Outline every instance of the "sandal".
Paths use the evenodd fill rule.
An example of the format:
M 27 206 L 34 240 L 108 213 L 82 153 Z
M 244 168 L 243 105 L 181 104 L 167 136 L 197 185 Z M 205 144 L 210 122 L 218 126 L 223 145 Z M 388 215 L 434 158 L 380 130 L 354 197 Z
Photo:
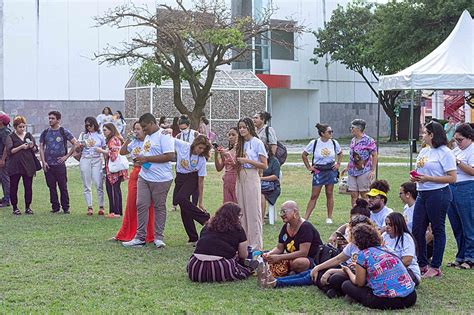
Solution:
M 100 207 L 98 213 L 99 216 L 103 216 L 105 214 L 104 209 L 104 207 Z
M 465 270 L 469 270 L 474 268 L 474 262 L 469 261 L 465 261 L 457 267 L 455 268 L 458 269 Z
M 29 208 L 28 207 L 25 211 L 25 214 L 28 215 L 33 215 L 34 214 L 32 210 Z
M 93 214 L 93 208 L 90 208 L 90 206 L 87 210 L 87 214 L 88 216 L 92 216 Z
M 461 266 L 462 263 L 456 260 L 457 261 L 449 262 L 447 265 L 447 267 L 451 267 L 455 268 Z
M 16 216 L 21 215 L 21 211 L 18 209 L 14 209 L 13 211 L 13 215 L 18 215 Z

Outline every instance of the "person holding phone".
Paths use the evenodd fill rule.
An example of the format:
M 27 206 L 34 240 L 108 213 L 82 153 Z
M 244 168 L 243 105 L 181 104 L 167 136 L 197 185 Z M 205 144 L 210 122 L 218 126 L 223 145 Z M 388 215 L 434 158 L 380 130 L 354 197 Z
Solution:
M 225 169 L 223 177 L 223 202 L 232 202 L 237 203 L 236 189 L 237 173 L 236 156 L 236 152 L 235 148 L 237 143 L 238 135 L 238 129 L 235 127 L 231 127 L 227 133 L 228 145 L 227 150 L 220 146 L 216 143 L 213 144 L 215 149 L 214 152 L 214 161 L 216 169 L 219 172 Z
M 416 200 L 413 216 L 413 235 L 417 243 L 418 249 L 418 262 L 423 278 L 441 277 L 441 265 L 444 253 L 446 242 L 445 223 L 447 211 L 453 199 L 452 193 L 448 185 L 456 182 L 456 159 L 451 150 L 447 147 L 448 141 L 442 125 L 434 121 L 431 121 L 423 127 L 423 141 L 427 146 L 420 151 L 416 161 L 416 170 L 417 174 L 410 175 L 410 181 L 417 183 L 418 196 Z M 425 235 L 430 222 L 434 239 L 433 250 L 433 257 L 430 264 L 427 258 L 427 247 Z

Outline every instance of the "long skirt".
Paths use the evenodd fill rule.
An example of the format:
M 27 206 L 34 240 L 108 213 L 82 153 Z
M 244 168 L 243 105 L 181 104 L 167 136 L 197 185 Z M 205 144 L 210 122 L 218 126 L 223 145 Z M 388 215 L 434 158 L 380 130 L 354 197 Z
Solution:
M 260 178 L 257 169 L 241 169 L 236 184 L 236 191 L 238 203 L 242 210 L 241 224 L 247 236 L 249 245 L 255 250 L 263 250 L 263 237 L 262 232 L 263 222 L 261 212 L 261 189 Z
M 132 240 L 135 236 L 137 228 L 137 209 L 136 205 L 137 191 L 137 187 L 138 175 L 141 169 L 141 166 L 134 166 L 130 174 L 128 184 L 128 192 L 127 197 L 125 214 L 123 220 L 122 225 L 120 229 L 115 236 L 116 240 L 123 241 L 128 241 Z M 147 228 L 146 242 L 154 242 L 154 210 L 153 205 L 150 205 L 149 212 L 149 216 Z
M 196 282 L 219 282 L 241 280 L 246 279 L 252 272 L 249 268 L 242 265 L 237 261 L 237 258 L 228 259 L 224 258 L 218 260 L 208 261 L 204 261 L 200 260 L 193 255 L 192 255 L 188 263 L 187 268 L 188 275 L 191 281 Z
M 223 201 L 224 203 L 228 202 L 232 202 L 237 203 L 236 189 L 236 185 L 237 175 L 236 173 L 226 171 L 222 179 L 223 179 Z

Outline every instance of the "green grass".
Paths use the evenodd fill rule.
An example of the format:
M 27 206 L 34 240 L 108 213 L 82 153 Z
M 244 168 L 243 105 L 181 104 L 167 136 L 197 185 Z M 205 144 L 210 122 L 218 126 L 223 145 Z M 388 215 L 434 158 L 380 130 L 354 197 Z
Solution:
M 49 214 L 49 197 L 42 173 L 34 181 L 34 216 L 13 217 L 8 209 L 0 209 L 0 313 L 144 313 L 299 313 L 368 312 L 366 308 L 356 305 L 350 305 L 342 299 L 329 300 L 314 287 L 261 290 L 257 285 L 255 277 L 240 282 L 216 284 L 199 284 L 190 282 L 185 271 L 187 261 L 193 250 L 185 244 L 187 240 L 178 212 L 169 212 L 165 231 L 167 247 L 159 251 L 150 246 L 140 249 L 125 249 L 118 243 L 107 241 L 120 227 L 121 221 L 96 216 L 86 217 L 78 168 L 70 168 L 69 173 L 69 189 L 71 197 L 71 216 Z M 443 268 L 444 275 L 441 279 L 424 281 L 418 289 L 418 303 L 410 311 L 420 313 L 473 312 L 474 277 L 472 272 Z M 278 203 L 293 198 L 304 210 L 310 191 L 310 177 L 304 169 L 286 167 L 284 171 L 282 195 Z M 336 195 L 334 225 L 330 226 L 322 223 L 326 219 L 321 206 L 325 203 L 323 195 L 311 219 L 325 240 L 337 226 L 347 221 L 350 202 L 348 195 Z M 407 179 L 407 169 L 399 167 L 386 167 L 381 169 L 380 177 L 389 179 L 392 186 L 389 206 L 400 211 L 402 206 L 398 198 L 398 186 Z M 210 167 L 205 190 L 205 206 L 213 212 L 221 202 L 221 176 Z M 281 225 L 281 220 L 276 226 L 264 226 L 264 243 L 267 250 L 274 245 Z M 448 240 L 444 264 L 455 256 L 455 245 L 449 225 L 447 229 Z M 122 190 L 126 194 L 125 184 Z

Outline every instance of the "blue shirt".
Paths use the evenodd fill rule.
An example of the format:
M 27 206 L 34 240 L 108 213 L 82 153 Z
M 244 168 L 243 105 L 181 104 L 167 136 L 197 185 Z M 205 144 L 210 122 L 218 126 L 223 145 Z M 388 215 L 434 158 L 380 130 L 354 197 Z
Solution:
M 401 259 L 393 254 L 381 249 L 380 247 L 372 247 L 360 251 L 358 255 L 357 262 L 362 268 L 366 269 L 367 275 L 367 286 L 373 290 L 374 295 L 381 297 L 395 298 L 396 297 L 405 297 L 412 293 L 415 289 L 415 284 L 411 278 Z
M 74 137 L 70 131 L 64 128 L 64 134 L 61 133 L 60 128 L 53 130 L 55 129 L 48 128 L 41 133 L 40 138 L 40 144 L 44 146 L 44 156 L 45 160 L 48 165 L 60 165 L 65 163 L 59 163 L 58 158 L 65 156 L 67 153 L 67 141 L 71 141 Z

